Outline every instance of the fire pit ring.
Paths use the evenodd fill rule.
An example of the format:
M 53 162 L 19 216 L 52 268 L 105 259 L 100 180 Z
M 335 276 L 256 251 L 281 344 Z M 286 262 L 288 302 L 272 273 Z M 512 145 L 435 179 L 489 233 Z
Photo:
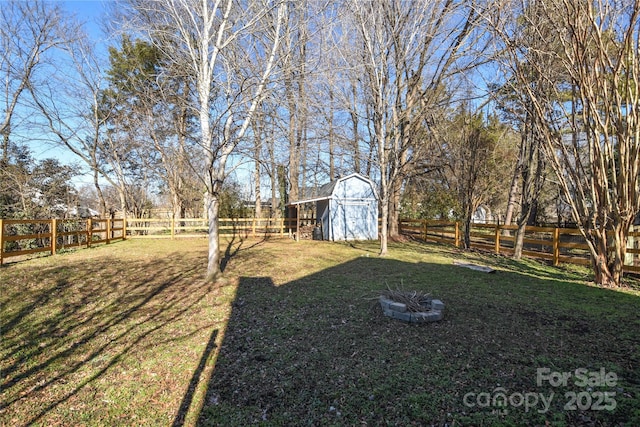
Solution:
M 421 302 L 420 306 L 425 309 L 417 311 L 414 308 L 410 311 L 405 303 L 395 301 L 383 295 L 379 297 L 379 302 L 383 310 L 384 315 L 396 319 L 410 323 L 426 323 L 439 321 L 443 319 L 445 306 L 441 300 L 437 299 L 431 299 Z

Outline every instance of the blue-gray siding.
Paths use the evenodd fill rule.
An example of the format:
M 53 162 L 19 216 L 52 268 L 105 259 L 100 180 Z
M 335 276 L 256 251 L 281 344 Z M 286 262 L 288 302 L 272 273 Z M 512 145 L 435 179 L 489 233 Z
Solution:
M 326 199 L 317 202 L 317 214 L 322 223 L 323 239 L 328 240 L 376 240 L 378 236 L 378 208 L 376 194 L 371 182 L 356 174 L 355 174 L 338 181 L 334 187 L 331 195 Z

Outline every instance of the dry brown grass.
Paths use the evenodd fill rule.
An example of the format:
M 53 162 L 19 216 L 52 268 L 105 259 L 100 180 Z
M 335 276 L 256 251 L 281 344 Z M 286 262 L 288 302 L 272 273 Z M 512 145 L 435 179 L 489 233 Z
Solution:
M 0 360 L 0 425 L 245 425 L 256 422 L 272 425 L 431 425 L 489 425 L 499 423 L 507 425 L 576 425 L 583 419 L 600 426 L 640 421 L 640 382 L 638 294 L 587 287 L 585 273 L 557 270 L 542 264 L 469 254 L 469 260 L 491 265 L 499 271 L 491 276 L 453 266 L 451 260 L 465 256 L 446 247 L 413 243 L 391 243 L 389 257 L 379 259 L 375 242 L 344 244 L 311 241 L 298 243 L 285 239 L 232 241 L 225 249 L 224 279 L 214 285 L 203 282 L 206 259 L 206 240 L 134 240 L 16 264 L 0 269 Z M 547 415 L 512 409 L 506 416 L 464 406 L 462 398 L 466 392 L 492 391 L 498 384 L 512 391 L 550 391 L 534 384 L 537 366 L 561 370 L 606 368 L 621 377 L 616 412 L 566 412 L 558 402 Z M 445 320 L 422 326 L 408 325 L 385 317 L 370 296 L 389 284 L 436 296 L 448 305 Z
M 393 289 L 387 286 L 387 289 L 381 291 L 380 295 L 390 300 L 400 303 L 405 304 L 407 311 L 416 313 L 417 312 L 422 312 L 428 310 L 431 304 L 432 299 L 431 294 L 415 290 Z

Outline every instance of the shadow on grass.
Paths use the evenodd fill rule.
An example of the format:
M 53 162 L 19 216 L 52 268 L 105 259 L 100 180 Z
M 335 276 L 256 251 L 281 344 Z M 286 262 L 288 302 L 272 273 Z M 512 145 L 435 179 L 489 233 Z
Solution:
M 220 263 L 220 271 L 224 273 L 228 265 L 234 257 L 236 257 L 241 250 L 246 251 L 258 246 L 262 245 L 268 241 L 270 237 L 267 235 L 265 235 L 260 239 L 254 242 L 248 246 L 243 247 L 246 240 L 239 234 L 234 231 L 234 232 L 228 240 L 226 245 L 225 250 Z
M 574 283 L 559 275 L 502 271 L 486 274 L 449 265 L 430 263 L 409 263 L 388 259 L 362 257 L 278 287 L 269 277 L 241 277 L 217 361 L 209 382 L 198 425 L 244 425 L 262 422 L 269 425 L 405 425 L 484 424 L 544 425 L 548 420 L 573 425 L 589 421 L 611 425 L 621 422 L 640 423 L 640 375 L 638 297 Z M 616 393 L 616 411 L 566 411 L 565 392 L 586 392 L 570 382 L 565 389 L 536 384 L 536 368 L 548 368 L 553 372 L 573 372 L 580 367 L 594 372 L 602 368 L 618 375 L 619 381 L 614 389 L 597 389 Z M 383 316 L 375 298 L 386 286 L 420 290 L 443 300 L 447 306 L 444 321 L 420 325 L 406 324 Z M 514 405 L 507 407 L 468 405 L 464 396 L 495 392 L 497 387 L 505 393 L 556 393 L 556 398 L 545 413 L 541 402 L 533 410 Z
M 426 244 L 422 241 L 416 240 L 412 240 L 411 248 L 419 253 L 432 253 L 434 250 L 441 251 L 449 255 L 457 256 L 461 260 L 466 262 L 477 263 L 497 268 L 512 270 L 516 270 L 521 274 L 530 275 L 538 278 L 565 281 L 568 274 L 575 280 L 585 281 L 592 280 L 592 275 L 587 274 L 587 272 L 580 274 L 570 269 L 578 267 L 576 265 L 566 264 L 551 268 L 551 262 L 541 259 L 536 259 L 528 257 L 524 257 L 520 260 L 515 260 L 511 257 L 505 254 L 496 254 L 478 249 L 466 250 L 446 244 L 430 242 Z
M 109 409 L 100 408 L 112 397 L 95 394 L 105 392 L 95 385 L 109 372 L 109 382 L 115 378 L 124 379 L 126 366 L 133 366 L 156 348 L 174 346 L 212 326 L 192 322 L 191 318 L 212 287 L 201 280 L 202 267 L 184 254 L 174 253 L 165 258 L 151 258 L 132 261 L 108 258 L 92 259 L 89 266 L 85 261 L 60 260 L 57 267 L 43 269 L 33 283 L 21 283 L 19 277 L 14 277 L 15 283 L 4 284 L 2 301 L 3 313 L 0 322 L 1 341 L 0 418 L 7 425 L 30 425 L 40 423 L 68 423 L 62 404 L 73 400 L 76 407 L 96 405 L 88 423 L 107 424 L 116 422 L 109 418 Z M 146 387 L 141 377 L 131 380 L 141 388 Z M 119 400 L 114 404 L 126 407 L 129 402 Z M 183 405 L 190 404 L 188 392 L 184 397 Z M 205 351 L 211 352 L 211 341 Z M 215 338 L 217 329 L 210 335 Z
M 193 374 L 186 391 L 183 397 L 172 425 L 174 427 L 178 427 L 184 425 L 185 419 L 195 397 L 198 385 L 199 385 L 206 367 L 209 363 L 216 346 L 215 342 L 219 331 L 215 328 L 212 332 L 198 364 Z

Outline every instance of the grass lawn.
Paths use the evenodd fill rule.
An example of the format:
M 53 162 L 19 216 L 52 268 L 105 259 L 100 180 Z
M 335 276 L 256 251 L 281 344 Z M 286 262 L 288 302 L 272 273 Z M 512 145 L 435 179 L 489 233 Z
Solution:
M 206 264 L 206 240 L 132 240 L 9 265 L 0 269 L 0 426 L 44 425 L 208 425 L 241 426 L 254 423 L 269 425 L 515 425 L 640 426 L 640 292 L 635 288 L 618 291 L 591 287 L 587 270 L 553 268 L 531 260 L 517 262 L 501 257 L 461 252 L 445 246 L 392 242 L 389 257 L 377 258 L 377 243 L 334 243 L 277 239 L 233 241 L 227 248 L 224 278 L 214 286 L 203 281 Z M 387 287 L 428 292 L 446 303 L 445 319 L 437 323 L 414 325 L 386 318 L 375 300 L 380 290 Z M 488 274 L 452 265 L 456 258 L 491 266 L 498 271 Z

